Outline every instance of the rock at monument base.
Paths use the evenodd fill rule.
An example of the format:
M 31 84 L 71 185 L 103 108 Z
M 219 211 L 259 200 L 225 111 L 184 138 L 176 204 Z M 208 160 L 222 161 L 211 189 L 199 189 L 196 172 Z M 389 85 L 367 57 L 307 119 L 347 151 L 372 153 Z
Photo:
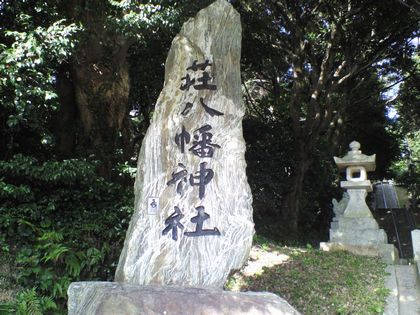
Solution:
M 193 288 L 166 286 L 138 286 L 124 283 L 108 282 L 76 282 L 71 284 L 68 290 L 69 299 L 68 303 L 69 315 L 159 315 L 165 314 L 170 315 L 215 315 L 220 314 L 233 315 L 237 314 L 268 315 L 300 315 L 293 307 L 284 300 L 274 294 L 266 292 L 232 292 L 214 289 Z

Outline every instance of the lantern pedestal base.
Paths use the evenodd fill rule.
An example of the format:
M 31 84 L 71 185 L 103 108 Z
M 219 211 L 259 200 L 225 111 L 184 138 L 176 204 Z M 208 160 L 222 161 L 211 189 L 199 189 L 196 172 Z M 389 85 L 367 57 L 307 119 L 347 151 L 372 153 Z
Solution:
M 355 254 L 380 257 L 387 263 L 395 263 L 399 258 L 396 248 L 391 244 L 387 244 L 387 236 L 384 230 L 379 228 L 375 219 L 366 217 L 356 218 L 350 218 L 343 216 L 339 218 L 335 218 L 331 224 L 330 235 L 330 242 L 320 244 L 320 248 L 325 251 L 336 250 L 346 250 Z

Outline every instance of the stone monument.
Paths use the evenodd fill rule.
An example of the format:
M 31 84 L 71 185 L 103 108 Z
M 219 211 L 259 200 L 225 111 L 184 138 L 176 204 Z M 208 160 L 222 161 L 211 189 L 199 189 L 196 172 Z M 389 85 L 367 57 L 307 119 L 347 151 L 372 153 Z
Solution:
M 246 176 L 245 145 L 242 133 L 242 120 L 244 109 L 241 92 L 240 62 L 241 36 L 240 16 L 227 1 L 217 1 L 212 5 L 199 12 L 196 18 L 188 20 L 174 39 L 166 61 L 165 83 L 157 102 L 155 112 L 140 152 L 135 185 L 135 210 L 127 234 L 115 277 L 116 281 L 142 285 L 149 284 L 216 287 L 222 288 L 230 272 L 241 267 L 247 259 L 251 247 L 254 230 L 252 215 L 252 197 Z
M 387 243 L 387 236 L 384 230 L 380 229 L 371 212 L 365 200 L 367 193 L 372 191 L 372 187 L 371 183 L 367 178 L 367 172 L 375 171 L 375 155 L 368 156 L 363 154 L 360 150 L 360 143 L 354 141 L 349 144 L 350 150 L 343 158 L 333 157 L 339 169 L 346 172 L 346 181 L 341 181 L 340 186 L 346 190 L 342 200 L 339 202 L 333 200 L 335 216 L 331 224 L 330 233 L 330 242 L 320 244 L 321 249 L 325 250 L 340 249 L 344 249 L 357 254 L 382 257 L 386 262 L 393 263 L 398 257 L 398 253 L 393 245 Z
M 114 283 L 100 282 L 85 282 L 73 283 L 69 289 L 69 315 L 82 314 L 289 314 L 298 314 L 287 302 L 271 293 L 237 293 L 221 291 L 229 274 L 243 265 L 247 260 L 251 246 L 254 229 L 252 214 L 252 195 L 246 178 L 245 145 L 242 133 L 242 119 L 245 109 L 242 101 L 240 67 L 241 33 L 240 16 L 226 0 L 217 0 L 184 24 L 180 32 L 174 39 L 166 61 L 164 87 L 158 99 L 151 124 L 144 139 L 139 157 L 135 187 L 135 207 L 117 269 Z

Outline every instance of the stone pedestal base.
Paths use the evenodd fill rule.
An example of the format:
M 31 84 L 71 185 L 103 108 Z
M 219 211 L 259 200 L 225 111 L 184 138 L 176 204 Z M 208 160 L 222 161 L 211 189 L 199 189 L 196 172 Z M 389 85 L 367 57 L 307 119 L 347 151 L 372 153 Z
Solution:
M 350 218 L 342 216 L 338 219 L 334 219 L 331 223 L 330 236 L 331 238 L 331 233 L 337 231 L 341 231 L 346 234 L 348 233 L 345 231 L 364 230 L 379 230 L 379 227 L 375 219 L 371 218 Z
M 354 218 L 342 217 L 331 222 L 330 237 L 330 242 L 320 244 L 320 248 L 325 251 L 336 250 L 346 250 L 355 254 L 375 257 L 381 257 L 386 263 L 395 263 L 399 258 L 396 248 L 391 244 L 387 244 L 387 236 L 384 230 L 379 228 L 377 222 L 372 218 L 362 217 L 364 218 Z
M 343 243 L 351 245 L 362 245 L 373 246 L 381 244 L 387 243 L 387 236 L 384 230 L 379 229 L 377 222 L 372 218 L 355 218 L 341 217 L 338 221 L 334 222 L 331 226 L 330 233 L 330 241 L 333 242 Z
M 381 244 L 376 246 L 360 245 L 352 245 L 343 243 L 333 242 L 320 242 L 320 249 L 324 251 L 345 250 L 352 253 L 357 255 L 361 255 L 371 257 L 381 257 L 384 262 L 388 264 L 394 264 L 398 262 L 399 258 L 398 252 L 396 248 L 391 244 Z
M 76 282 L 71 284 L 68 290 L 68 315 L 136 315 L 140 314 L 147 315 L 183 315 L 187 314 L 202 315 L 225 314 L 234 315 L 238 314 L 273 315 L 300 315 L 297 311 L 284 300 L 274 294 L 266 292 L 243 292 L 239 293 L 213 289 L 179 287 L 167 286 L 138 286 L 125 283 L 109 282 Z

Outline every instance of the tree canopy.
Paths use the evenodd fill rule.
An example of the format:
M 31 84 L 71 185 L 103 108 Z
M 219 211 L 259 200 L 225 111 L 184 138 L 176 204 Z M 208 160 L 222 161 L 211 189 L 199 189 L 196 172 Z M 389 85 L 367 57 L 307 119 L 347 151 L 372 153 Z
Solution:
M 72 280 L 87 277 L 105 279 L 111 275 L 130 213 L 132 175 L 138 151 L 154 110 L 154 106 L 163 84 L 164 64 L 171 42 L 183 23 L 213 1 L 135 0 L 1 0 L 0 8 L 0 247 L 18 253 L 21 263 L 29 266 L 21 281 L 28 287 L 36 286 L 44 293 L 59 299 L 64 299 L 66 286 Z M 322 0 L 282 0 L 276 1 L 230 0 L 241 15 L 243 32 L 241 62 L 244 100 L 247 110 L 244 122 L 244 134 L 247 144 L 248 178 L 253 192 L 256 229 L 282 237 L 290 232 L 314 230 L 324 237 L 331 217 L 331 198 L 339 195 L 337 171 L 331 156 L 344 154 L 350 141 L 358 139 L 365 154 L 378 154 L 378 168 L 373 178 L 393 177 L 408 186 L 414 197 L 419 195 L 418 175 L 420 154 L 419 115 L 419 8 L 416 1 Z M 399 115 L 390 119 L 389 111 L 392 107 Z M 106 267 L 94 269 L 97 261 L 103 262 Z M 72 224 L 76 224 L 80 234 L 74 232 Z

